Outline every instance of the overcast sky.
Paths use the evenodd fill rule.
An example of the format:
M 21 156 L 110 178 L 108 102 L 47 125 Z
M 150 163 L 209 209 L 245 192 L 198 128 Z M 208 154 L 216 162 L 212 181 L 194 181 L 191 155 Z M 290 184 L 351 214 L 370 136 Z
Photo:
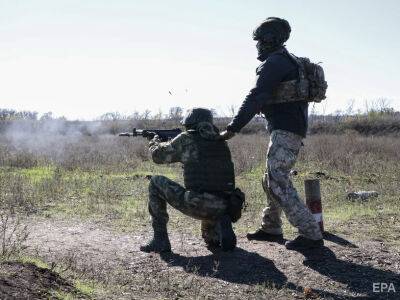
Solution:
M 56 115 L 70 118 L 91 119 L 107 112 L 116 111 L 127 114 L 148 109 L 155 114 L 160 110 L 166 112 L 170 106 L 190 107 L 201 106 L 212 108 L 228 115 L 230 106 L 238 107 L 253 84 L 257 65 L 255 43 L 251 38 L 252 31 L 259 22 L 271 15 L 286 18 L 292 26 L 292 34 L 287 44 L 289 51 L 299 56 L 306 56 L 317 62 L 323 62 L 329 87 L 327 101 L 314 107 L 323 114 L 346 109 L 351 98 L 355 100 L 354 109 L 365 109 L 365 102 L 385 97 L 393 108 L 400 109 L 400 59 L 400 41 L 398 33 L 400 26 L 400 1 L 390 0 L 283 1 L 185 0 L 154 1 L 120 0 L 0 0 L 0 108 L 12 108 L 20 110 L 51 111 Z

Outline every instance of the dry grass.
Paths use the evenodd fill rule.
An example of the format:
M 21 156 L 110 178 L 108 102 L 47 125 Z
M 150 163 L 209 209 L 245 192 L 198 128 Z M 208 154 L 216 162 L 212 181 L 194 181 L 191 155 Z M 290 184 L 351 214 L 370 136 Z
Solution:
M 95 136 L 81 136 L 45 135 L 47 136 L 31 137 L 27 139 L 23 138 L 12 139 L 5 137 L 0 137 L 0 167 L 23 168 L 29 168 L 43 166 L 51 166 L 60 167 L 66 170 L 74 170 L 78 169 L 91 171 L 96 170 L 121 171 L 131 170 L 135 168 L 144 160 L 148 160 L 147 147 L 147 141 L 139 138 L 134 141 L 109 135 Z
M 231 140 L 229 141 L 229 145 L 235 165 L 235 170 L 236 176 L 246 172 L 250 171 L 254 168 L 256 168 L 265 161 L 267 145 L 268 145 L 268 138 L 266 134 L 260 133 L 261 134 L 243 135 L 239 135 Z
M 359 173 L 374 172 L 380 172 L 389 167 L 396 165 L 400 158 L 400 154 L 398 150 L 400 146 L 400 142 L 397 138 L 391 137 L 377 137 L 371 136 L 367 137 L 354 134 L 347 134 L 345 135 L 314 135 L 306 140 L 306 146 L 300 157 L 300 160 L 320 164 L 325 167 L 336 171 L 341 171 L 350 175 Z
M 0 198 L 0 259 L 5 259 L 20 254 L 25 248 L 25 243 L 29 234 L 29 229 L 26 221 L 28 212 L 32 210 L 32 199 L 28 199 L 26 196 L 26 187 L 23 183 L 21 176 L 3 176 L 1 173 L 0 178 L 0 185 L 1 189 Z

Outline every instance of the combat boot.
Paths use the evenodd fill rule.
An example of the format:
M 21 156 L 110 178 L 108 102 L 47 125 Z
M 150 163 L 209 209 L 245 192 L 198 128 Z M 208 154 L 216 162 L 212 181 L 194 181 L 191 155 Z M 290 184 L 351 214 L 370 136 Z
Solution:
M 206 243 L 206 248 L 211 251 L 213 251 L 219 249 L 221 246 L 219 241 L 215 241 L 211 240 L 212 241 L 208 241 L 204 242 Z
M 219 235 L 220 241 L 220 247 L 221 247 L 223 251 L 227 251 L 232 250 L 236 247 L 236 236 L 233 230 L 232 225 L 231 219 L 229 215 L 225 215 L 219 219 L 217 224 L 217 228 L 220 236 Z
M 260 228 L 256 230 L 256 231 L 248 233 L 246 236 L 248 240 L 266 241 L 273 242 L 284 243 L 283 234 L 273 234 L 267 233 Z
M 324 246 L 324 242 L 323 239 L 318 240 L 314 240 L 307 238 L 303 236 L 298 236 L 298 237 L 291 241 L 289 241 L 285 243 L 285 247 L 289 250 L 305 250 L 309 249 L 320 248 Z
M 149 241 L 146 245 L 141 246 L 140 249 L 141 251 L 149 253 L 152 252 L 160 253 L 171 252 L 171 247 L 167 231 L 165 230 L 161 230 L 163 231 L 156 230 L 158 231 L 154 231 L 154 235 L 153 239 Z

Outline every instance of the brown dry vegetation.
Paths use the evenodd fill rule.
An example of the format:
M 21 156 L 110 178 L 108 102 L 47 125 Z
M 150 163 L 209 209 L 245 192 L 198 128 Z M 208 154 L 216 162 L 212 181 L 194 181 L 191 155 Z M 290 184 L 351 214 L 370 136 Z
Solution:
M 109 130 L 93 131 L 89 125 L 85 129 L 90 135 L 71 128 L 61 133 L 61 127 L 35 126 L 12 126 L 12 132 L 3 126 L 3 133 L 0 137 L 0 196 L 2 229 L 3 260 L 15 259 L 19 261 L 27 255 L 36 257 L 47 262 L 47 268 L 65 277 L 68 283 L 47 294 L 61 299 L 79 297 L 140 299 L 149 298 L 277 298 L 283 299 L 303 297 L 303 288 L 311 287 L 322 297 L 333 299 L 349 299 L 346 297 L 385 297 L 390 299 L 391 294 L 372 295 L 370 283 L 384 279 L 391 280 L 399 271 L 400 228 L 399 197 L 400 141 L 392 135 L 366 136 L 348 130 L 341 134 L 315 134 L 306 139 L 297 164 L 298 175 L 293 178 L 298 191 L 303 195 L 303 179 L 319 177 L 321 182 L 326 230 L 361 247 L 357 251 L 344 245 L 327 244 L 344 263 L 337 263 L 330 252 L 323 253 L 306 268 L 301 265 L 301 256 L 287 254 L 281 246 L 252 244 L 240 237 L 238 251 L 233 254 L 211 254 L 202 246 L 197 223 L 171 210 L 170 231 L 176 255 L 162 260 L 159 256 L 145 255 L 137 251 L 138 245 L 148 238 L 147 181 L 144 176 L 148 174 L 160 174 L 182 181 L 179 165 L 159 166 L 150 163 L 147 151 L 147 141 L 140 138 L 121 138 L 108 134 L 98 134 Z M 258 225 L 261 210 L 265 205 L 265 197 L 260 184 L 268 138 L 265 132 L 236 136 L 229 143 L 234 159 L 238 185 L 245 191 L 248 205 L 242 219 L 235 226 L 239 237 Z M 347 191 L 375 190 L 380 193 L 379 197 L 363 202 L 346 199 Z M 97 130 L 113 125 L 116 132 L 124 126 L 113 123 L 98 124 Z M 295 235 L 294 229 L 285 222 L 285 235 L 289 238 Z M 321 268 L 322 263 L 314 263 L 325 258 L 330 264 L 331 272 Z M 244 263 L 235 266 L 235 260 Z M 341 275 L 345 269 L 349 276 Z M 363 279 L 362 272 L 370 276 Z M 258 266 L 266 264 L 267 270 Z M 223 264 L 224 268 L 214 265 Z

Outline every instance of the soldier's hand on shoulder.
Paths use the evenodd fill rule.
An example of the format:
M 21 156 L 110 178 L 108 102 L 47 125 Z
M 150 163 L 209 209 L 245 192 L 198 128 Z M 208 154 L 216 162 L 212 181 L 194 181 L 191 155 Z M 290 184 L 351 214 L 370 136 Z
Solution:
M 224 140 L 228 140 L 235 136 L 235 132 L 230 131 L 226 130 L 220 133 L 220 138 Z

